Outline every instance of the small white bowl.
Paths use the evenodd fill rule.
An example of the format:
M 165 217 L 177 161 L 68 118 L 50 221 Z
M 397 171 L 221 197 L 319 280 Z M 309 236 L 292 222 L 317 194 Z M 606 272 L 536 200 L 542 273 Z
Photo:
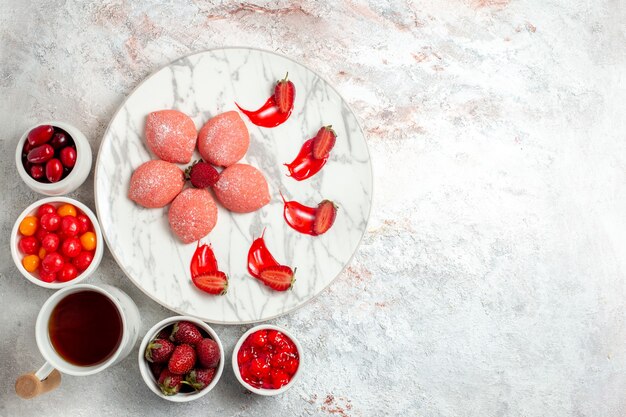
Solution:
M 301 346 L 297 339 L 288 331 L 280 327 L 272 325 L 259 325 L 250 329 L 240 337 L 234 349 L 232 357 L 232 365 L 234 373 L 238 381 L 248 390 L 256 394 L 264 396 L 272 396 L 281 394 L 291 388 L 300 375 L 303 368 L 303 351 Z M 293 375 L 289 383 L 278 389 L 267 389 L 254 387 L 244 381 L 240 373 L 238 362 L 238 353 L 243 343 L 250 335 L 259 330 L 276 330 L 287 336 L 295 345 L 298 352 L 299 360 L 299 365 L 297 371 Z
M 66 194 L 76 190 L 79 186 L 83 184 L 90 172 L 92 163 L 92 153 L 90 145 L 87 139 L 83 133 L 71 124 L 59 121 L 45 121 L 29 127 L 18 141 L 15 158 L 17 170 L 20 176 L 29 188 L 44 195 L 55 196 Z M 35 180 L 27 173 L 22 161 L 22 151 L 29 132 L 34 128 L 41 125 L 51 125 L 62 129 L 70 135 L 75 143 L 77 156 L 76 163 L 71 172 L 63 179 L 55 183 L 42 183 Z
M 82 282 L 96 270 L 101 262 L 105 243 L 98 221 L 94 213 L 84 204 L 74 199 L 65 197 L 48 197 L 39 200 L 27 207 L 18 217 L 12 230 L 10 245 L 13 261 L 23 276 L 33 283 L 42 287 L 52 289 L 58 289 L 70 286 Z M 25 255 L 21 253 L 18 246 L 20 234 L 19 233 L 19 226 L 22 220 L 27 216 L 34 215 L 39 207 L 45 203 L 49 203 L 58 207 L 62 204 L 68 203 L 73 205 L 82 211 L 90 220 L 93 226 L 97 243 L 93 259 L 89 267 L 74 279 L 66 282 L 60 282 L 46 283 L 25 269 L 22 264 L 22 259 Z
M 175 316 L 167 318 L 156 324 L 147 332 L 143 339 L 139 349 L 138 355 L 139 369 L 144 381 L 150 390 L 163 399 L 174 402 L 188 402 L 202 397 L 212 390 L 217 384 L 222 374 L 224 366 L 224 352 L 222 344 L 216 332 L 207 324 L 196 318 L 188 316 Z M 148 363 L 144 356 L 148 343 L 162 330 L 166 327 L 180 321 L 188 321 L 193 323 L 206 332 L 218 345 L 221 359 L 214 377 L 211 383 L 205 388 L 197 392 L 183 393 L 179 393 L 175 395 L 167 396 L 163 394 L 158 386 L 157 379 L 153 376 Z

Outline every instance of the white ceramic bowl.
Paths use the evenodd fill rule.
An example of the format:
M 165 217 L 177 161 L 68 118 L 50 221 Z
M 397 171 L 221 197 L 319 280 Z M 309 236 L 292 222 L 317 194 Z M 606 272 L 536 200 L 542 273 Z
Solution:
M 216 332 L 207 324 L 196 318 L 188 316 L 175 316 L 163 320 L 152 327 L 145 335 L 140 346 L 138 354 L 139 369 L 144 381 L 150 390 L 160 397 L 169 401 L 176 402 L 188 402 L 202 397 L 212 390 L 217 384 L 222 374 L 224 366 L 224 352 L 222 344 Z M 214 377 L 211 383 L 205 388 L 197 392 L 183 393 L 179 393 L 175 395 L 167 396 L 163 394 L 158 386 L 157 379 L 153 376 L 148 363 L 144 356 L 148 344 L 163 328 L 180 321 L 188 321 L 193 323 L 206 332 L 218 344 L 221 359 Z
M 264 396 L 272 396 L 282 394 L 293 386 L 301 373 L 303 368 L 303 351 L 301 346 L 297 339 L 288 331 L 280 327 L 272 325 L 259 325 L 250 329 L 240 337 L 234 349 L 232 357 L 232 365 L 234 373 L 238 381 L 248 390 L 256 394 Z M 243 343 L 248 337 L 250 335 L 259 330 L 276 330 L 286 335 L 295 345 L 297 349 L 299 358 L 299 365 L 297 370 L 288 384 L 278 389 L 267 389 L 254 387 L 244 381 L 240 373 L 238 363 L 238 353 Z
M 58 289 L 66 287 L 82 282 L 96 270 L 101 262 L 105 243 L 102 234 L 98 221 L 92 210 L 82 203 L 74 199 L 65 197 L 48 197 L 39 200 L 27 207 L 18 217 L 12 230 L 10 245 L 13 261 L 23 276 L 33 283 L 42 287 L 52 289 Z M 35 275 L 27 271 L 22 264 L 22 259 L 25 255 L 18 249 L 18 244 L 20 236 L 19 231 L 19 226 L 22 220 L 27 216 L 34 215 L 39 207 L 46 202 L 58 206 L 65 203 L 72 204 L 83 212 L 90 220 L 93 226 L 97 241 L 97 245 L 94 254 L 93 260 L 89 267 L 74 279 L 66 282 L 59 282 L 47 283 L 41 280 Z
M 20 176 L 29 188 L 44 195 L 56 196 L 69 193 L 77 189 L 86 179 L 91 169 L 92 161 L 92 153 L 90 145 L 86 137 L 82 132 L 72 125 L 64 122 L 56 121 L 44 121 L 30 127 L 21 137 L 17 145 L 15 158 L 17 170 Z M 77 157 L 75 165 L 67 177 L 55 183 L 41 183 L 30 177 L 23 165 L 21 157 L 24 144 L 30 131 L 34 128 L 41 125 L 50 125 L 61 128 L 71 136 L 75 144 Z

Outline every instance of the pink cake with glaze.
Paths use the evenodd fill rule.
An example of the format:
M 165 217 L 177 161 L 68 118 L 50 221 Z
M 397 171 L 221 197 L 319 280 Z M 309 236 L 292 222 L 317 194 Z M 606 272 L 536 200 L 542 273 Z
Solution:
M 183 188 L 185 180 L 183 171 L 177 166 L 171 163 L 160 160 L 153 160 L 145 163 L 138 167 L 133 173 L 131 177 L 128 195 L 131 200 L 144 207 L 151 208 L 157 208 L 165 206 L 169 203 L 180 193 Z
M 146 140 L 149 147 L 156 156 L 165 161 L 176 163 L 189 163 L 196 145 L 197 137 L 197 133 L 195 125 L 192 119 L 182 112 L 175 110 L 159 110 L 151 113 L 147 116 L 145 130 Z
M 183 243 L 190 243 L 198 240 L 209 234 L 214 227 L 217 221 L 217 207 L 209 191 L 205 189 L 188 188 L 182 191 L 174 200 L 171 204 L 168 217 L 171 228 Z
M 201 155 L 204 160 L 214 165 L 227 167 L 234 164 L 243 158 L 249 146 L 249 133 L 245 124 L 239 114 L 235 111 L 229 111 L 218 115 L 207 121 L 198 134 L 198 148 Z
M 217 198 L 224 207 L 234 212 L 245 213 L 258 210 L 269 202 L 270 198 L 267 181 L 261 172 L 254 167 L 246 164 L 236 164 L 227 168 L 221 172 L 220 177 L 213 189 Z

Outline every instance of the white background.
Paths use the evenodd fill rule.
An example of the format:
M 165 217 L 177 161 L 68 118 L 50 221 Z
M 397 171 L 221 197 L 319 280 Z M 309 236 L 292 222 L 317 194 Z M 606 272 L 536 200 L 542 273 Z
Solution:
M 263 6 L 230 1 L 218 6 L 153 1 L 80 4 L 59 1 L 31 2 L 14 0 L 0 4 L 0 46 L 1 207 L 0 313 L 0 416 L 31 415 L 271 415 L 576 416 L 623 416 L 626 412 L 626 328 L 624 323 L 626 256 L 626 128 L 624 120 L 626 58 L 625 5 L 619 0 L 582 1 L 506 0 L 345 1 L 333 6 L 310 2 L 275 1 Z M 312 304 L 274 322 L 298 334 L 310 357 L 300 383 L 281 398 L 260 398 L 246 394 L 229 371 L 214 391 L 196 403 L 173 405 L 160 400 L 143 385 L 134 356 L 96 377 L 65 378 L 59 390 L 27 403 L 13 395 L 13 379 L 43 363 L 34 342 L 34 323 L 39 308 L 50 293 L 23 280 L 9 258 L 8 241 L 13 222 L 22 209 L 38 198 L 17 178 L 12 157 L 17 140 L 26 128 L 41 119 L 63 119 L 84 130 L 96 150 L 107 123 L 126 95 L 149 73 L 180 56 L 203 49 L 231 45 L 255 46 L 284 53 L 316 70 L 338 88 L 363 122 L 374 164 L 374 206 L 368 232 L 350 268 Z M 133 287 L 106 251 L 103 263 L 90 282 L 106 282 L 123 288 L 141 306 L 145 329 L 170 314 Z M 228 352 L 248 326 L 216 326 Z M 93 207 L 92 176 L 73 196 Z

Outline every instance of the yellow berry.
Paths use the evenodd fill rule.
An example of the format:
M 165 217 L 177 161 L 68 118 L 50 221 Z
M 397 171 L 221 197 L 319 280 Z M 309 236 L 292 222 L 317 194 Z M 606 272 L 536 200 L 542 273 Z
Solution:
M 24 236 L 30 236 L 34 235 L 37 230 L 38 224 L 38 218 L 35 216 L 26 216 L 21 222 L 19 226 L 19 232 Z
M 77 213 L 76 209 L 73 205 L 69 204 L 62 204 L 57 210 L 58 215 L 62 217 L 69 216 L 67 215 L 76 217 Z
M 40 261 L 39 257 L 36 255 L 29 255 L 25 257 L 24 257 L 22 261 L 22 263 L 24 267 L 28 272 L 32 272 L 36 271 L 39 265 Z
M 80 238 L 81 244 L 84 250 L 89 251 L 94 250 L 96 247 L 96 237 L 95 233 L 91 232 L 85 232 Z

